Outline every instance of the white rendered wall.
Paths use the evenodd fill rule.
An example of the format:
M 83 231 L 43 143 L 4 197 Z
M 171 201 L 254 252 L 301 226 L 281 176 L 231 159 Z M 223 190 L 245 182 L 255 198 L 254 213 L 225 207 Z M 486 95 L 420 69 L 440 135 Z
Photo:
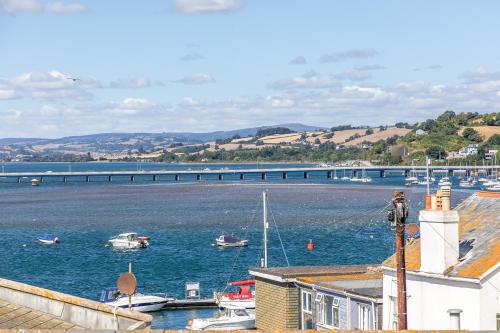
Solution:
M 480 312 L 481 318 L 481 330 L 496 330 L 496 314 L 500 314 L 500 264 L 497 264 L 496 268 L 487 275 L 484 279 L 482 283 L 481 298 Z
M 492 327 L 483 327 L 482 318 L 489 318 L 497 313 L 495 308 L 487 309 L 481 306 L 481 298 L 482 292 L 488 292 L 481 289 L 479 283 L 457 281 L 423 276 L 409 273 L 407 276 L 407 291 L 408 329 L 415 330 L 447 330 L 451 329 L 450 320 L 448 310 L 453 309 L 461 309 L 461 329 L 471 330 L 496 329 Z M 397 297 L 397 292 L 395 272 L 385 270 L 383 281 L 383 300 L 384 304 L 383 309 L 383 329 L 392 329 L 392 318 L 390 315 L 391 308 L 389 296 Z M 485 311 L 490 312 L 489 316 L 484 314 Z

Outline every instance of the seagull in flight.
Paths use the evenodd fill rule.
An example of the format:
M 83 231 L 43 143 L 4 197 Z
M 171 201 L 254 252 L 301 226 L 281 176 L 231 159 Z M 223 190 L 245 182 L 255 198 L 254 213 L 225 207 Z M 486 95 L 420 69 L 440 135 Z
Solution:
M 73 82 L 80 81 L 80 79 L 78 78 L 68 77 L 65 79 L 72 80 Z

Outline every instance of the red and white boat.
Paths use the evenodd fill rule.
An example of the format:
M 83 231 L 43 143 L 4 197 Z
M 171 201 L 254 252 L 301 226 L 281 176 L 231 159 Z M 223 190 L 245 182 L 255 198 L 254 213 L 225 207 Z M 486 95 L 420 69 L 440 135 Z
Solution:
M 221 308 L 235 308 L 255 309 L 255 292 L 252 288 L 255 284 L 255 280 L 247 280 L 237 281 L 229 283 L 229 286 L 234 286 L 238 287 L 238 291 L 228 292 L 221 292 L 216 294 L 216 301 L 217 305 Z

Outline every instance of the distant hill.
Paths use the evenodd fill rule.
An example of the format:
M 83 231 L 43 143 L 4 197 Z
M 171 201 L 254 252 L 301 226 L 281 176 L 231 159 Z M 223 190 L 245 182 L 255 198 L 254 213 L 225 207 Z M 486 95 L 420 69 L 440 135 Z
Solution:
M 175 142 L 180 142 L 184 144 L 195 144 L 230 138 L 236 135 L 243 137 L 254 136 L 259 130 L 280 127 L 286 127 L 293 131 L 315 131 L 323 128 L 320 127 L 304 125 L 299 123 L 283 124 L 240 129 L 225 131 L 219 131 L 202 133 L 188 132 L 144 133 L 104 133 L 76 136 L 63 137 L 55 139 L 37 138 L 4 138 L 0 139 L 0 158 L 3 156 L 55 153 L 72 154 L 91 152 L 120 152 L 137 149 L 143 149 L 147 150 L 164 148 Z

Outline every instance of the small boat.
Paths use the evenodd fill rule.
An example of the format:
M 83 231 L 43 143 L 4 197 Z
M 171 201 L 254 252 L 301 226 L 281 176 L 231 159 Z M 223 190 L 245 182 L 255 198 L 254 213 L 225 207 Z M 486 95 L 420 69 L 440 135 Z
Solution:
M 232 235 L 225 235 L 223 234 L 216 239 L 216 245 L 222 247 L 240 247 L 247 246 L 248 244 L 248 240 L 241 240 Z
M 59 238 L 58 237 L 47 234 L 46 234 L 41 237 L 38 238 L 38 242 L 39 242 L 43 244 L 59 244 L 60 242 Z
M 38 179 L 34 178 L 32 179 L 31 180 L 31 185 L 34 186 L 39 186 L 40 181 Z
M 242 281 L 229 282 L 229 286 L 237 286 L 238 290 L 234 292 L 221 292 L 216 294 L 216 301 L 217 305 L 221 308 L 234 307 L 249 309 L 255 309 L 255 291 L 250 287 L 255 285 L 255 280 L 244 280 Z
M 486 187 L 486 190 L 490 191 L 499 192 L 500 190 L 500 184 L 498 184 L 488 187 Z
M 198 318 L 190 320 L 187 325 L 186 328 L 190 330 L 238 330 L 255 329 L 255 311 L 236 307 L 227 307 L 220 315 L 210 318 Z
M 123 233 L 109 239 L 108 243 L 114 248 L 121 249 L 134 249 L 145 248 L 149 246 L 149 242 L 150 238 L 146 236 L 137 236 L 137 233 L 133 232 L 129 232 L 127 233 Z
M 130 297 L 130 301 L 131 309 L 135 311 L 142 312 L 152 312 L 161 310 L 167 303 L 174 300 L 173 298 L 167 298 L 165 294 L 161 296 L 149 294 L 144 294 L 136 293 Z M 101 293 L 100 302 L 101 302 L 114 307 L 127 308 L 129 307 L 129 298 L 127 295 L 121 294 L 116 287 L 104 288 Z
M 350 179 L 353 182 L 360 182 L 364 183 L 371 182 L 372 180 L 367 174 L 365 169 L 363 169 L 362 172 L 362 176 L 361 178 L 357 177 L 354 177 Z
M 467 180 L 463 180 L 459 182 L 459 187 L 466 188 L 470 188 L 474 186 L 475 185 L 471 182 Z
M 448 177 L 444 177 L 442 178 L 441 178 L 438 184 L 439 186 L 443 186 L 443 185 L 447 186 L 451 186 L 451 182 L 449 178 Z

